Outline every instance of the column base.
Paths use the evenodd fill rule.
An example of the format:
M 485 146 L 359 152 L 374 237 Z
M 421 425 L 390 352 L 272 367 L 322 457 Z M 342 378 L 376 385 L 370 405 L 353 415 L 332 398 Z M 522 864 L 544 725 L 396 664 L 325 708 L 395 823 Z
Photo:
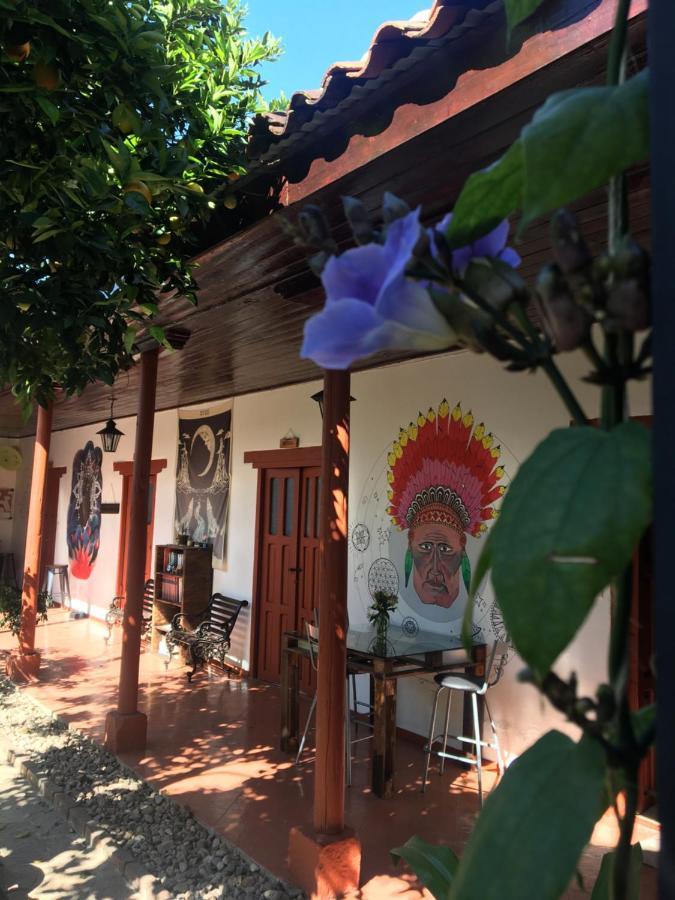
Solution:
M 140 712 L 125 714 L 115 711 L 111 711 L 106 715 L 104 744 L 107 750 L 115 754 L 145 750 L 147 739 L 147 716 Z
M 19 650 L 12 650 L 7 658 L 6 665 L 6 673 L 11 680 L 16 683 L 26 683 L 38 681 L 41 658 L 39 651 L 34 651 L 26 653 Z
M 358 892 L 360 878 L 361 856 L 361 845 L 353 829 L 346 827 L 341 834 L 333 835 L 319 835 L 311 827 L 292 827 L 289 839 L 289 868 L 293 882 L 304 889 L 312 900 L 333 900 Z

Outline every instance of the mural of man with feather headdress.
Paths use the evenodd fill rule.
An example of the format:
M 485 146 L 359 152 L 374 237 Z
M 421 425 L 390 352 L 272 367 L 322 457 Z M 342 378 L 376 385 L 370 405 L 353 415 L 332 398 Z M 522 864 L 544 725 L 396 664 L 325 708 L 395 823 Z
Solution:
M 450 609 L 460 594 L 460 573 L 467 592 L 471 582 L 471 568 L 466 549 L 467 534 L 479 538 L 487 529 L 486 523 L 498 514 L 492 504 L 504 494 L 505 487 L 499 483 L 506 473 L 498 463 L 500 451 L 482 423 L 475 427 L 472 413 L 463 414 L 459 403 L 452 411 L 444 399 L 436 411 L 431 408 L 425 417 L 421 412 L 416 422 L 401 430 L 388 456 L 388 513 L 397 530 L 409 532 L 405 558 L 405 587 L 412 577 L 412 587 L 421 604 Z

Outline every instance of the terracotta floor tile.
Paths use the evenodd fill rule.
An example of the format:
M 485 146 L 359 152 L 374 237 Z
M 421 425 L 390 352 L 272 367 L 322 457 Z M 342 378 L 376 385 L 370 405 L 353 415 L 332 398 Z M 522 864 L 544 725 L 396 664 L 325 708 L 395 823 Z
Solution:
M 148 714 L 148 746 L 144 753 L 123 757 L 141 776 L 194 811 L 197 816 L 281 877 L 287 878 L 288 832 L 293 825 L 311 823 L 313 783 L 311 747 L 300 766 L 278 750 L 279 688 L 250 680 L 199 673 L 190 687 L 177 661 L 166 672 L 162 658 L 148 651 L 141 656 L 139 707 Z M 400 739 L 397 748 L 395 796 L 385 801 L 372 796 L 369 785 L 369 741 L 356 745 L 352 784 L 346 795 L 346 820 L 357 831 L 363 844 L 362 900 L 420 900 L 427 897 L 406 871 L 394 867 L 388 852 L 416 833 L 430 841 L 446 843 L 459 852 L 469 837 L 478 809 L 475 774 L 451 763 L 442 778 L 433 770 L 428 792 L 421 794 L 422 754 L 420 746 Z M 96 741 L 102 741 L 105 713 L 115 706 L 120 660 L 120 629 L 116 629 L 109 647 L 105 643 L 106 626 L 93 620 L 69 621 L 63 610 L 53 610 L 48 623 L 38 628 L 37 643 L 44 655 L 40 682 L 25 689 L 33 698 L 60 714 Z M 613 819 L 610 813 L 598 825 L 579 867 L 588 885 L 594 881 L 602 856 L 616 839 Z M 656 896 L 656 871 L 644 868 L 642 900 Z M 0 632 L 0 652 L 12 648 L 13 638 Z M 574 886 L 566 895 L 572 899 L 585 896 Z M 497 773 L 489 769 L 484 777 L 489 788 Z

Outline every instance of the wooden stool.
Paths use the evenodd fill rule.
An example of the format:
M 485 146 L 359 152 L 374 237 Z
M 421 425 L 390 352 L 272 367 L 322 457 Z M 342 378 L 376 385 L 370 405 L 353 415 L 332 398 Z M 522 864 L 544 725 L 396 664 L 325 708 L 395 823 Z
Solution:
M 46 566 L 43 588 L 54 600 L 54 593 L 53 588 L 57 576 L 59 580 L 59 591 L 60 605 L 66 608 L 72 608 L 69 580 L 68 565 L 55 564 Z M 64 601 L 67 597 L 67 603 Z
M 0 583 L 11 585 L 18 589 L 18 585 L 15 562 L 13 553 L 9 552 L 10 553 L 0 553 Z

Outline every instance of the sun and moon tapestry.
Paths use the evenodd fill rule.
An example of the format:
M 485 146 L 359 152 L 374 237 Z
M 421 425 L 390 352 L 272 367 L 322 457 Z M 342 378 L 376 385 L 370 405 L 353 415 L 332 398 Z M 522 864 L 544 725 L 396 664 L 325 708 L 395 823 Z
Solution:
M 208 409 L 190 410 L 179 410 L 179 433 L 176 489 L 175 530 L 178 535 L 186 535 L 197 543 L 208 542 L 212 547 L 214 562 L 223 566 L 225 562 L 227 541 L 227 525 L 230 494 L 230 473 L 232 418 L 232 401 Z
M 70 565 L 70 572 L 73 577 L 83 580 L 89 579 L 94 567 L 100 547 L 102 476 L 102 451 L 100 447 L 95 447 L 92 441 L 88 441 L 83 449 L 76 452 L 74 457 L 71 490 L 67 519 L 67 542 Z
M 409 425 L 400 428 L 396 437 L 375 463 L 366 480 L 354 517 L 351 536 L 353 580 L 365 610 L 369 606 L 376 591 L 383 590 L 400 598 L 394 620 L 412 634 L 419 630 L 459 632 L 473 572 L 491 521 L 497 516 L 499 504 L 509 481 L 504 463 L 505 447 L 473 414 L 458 403 L 452 409 L 445 399 L 438 406 L 418 415 Z M 479 589 L 474 612 L 474 627 L 502 639 L 506 638 L 500 611 L 486 590 Z M 509 468 L 513 471 L 518 463 L 509 458 Z

